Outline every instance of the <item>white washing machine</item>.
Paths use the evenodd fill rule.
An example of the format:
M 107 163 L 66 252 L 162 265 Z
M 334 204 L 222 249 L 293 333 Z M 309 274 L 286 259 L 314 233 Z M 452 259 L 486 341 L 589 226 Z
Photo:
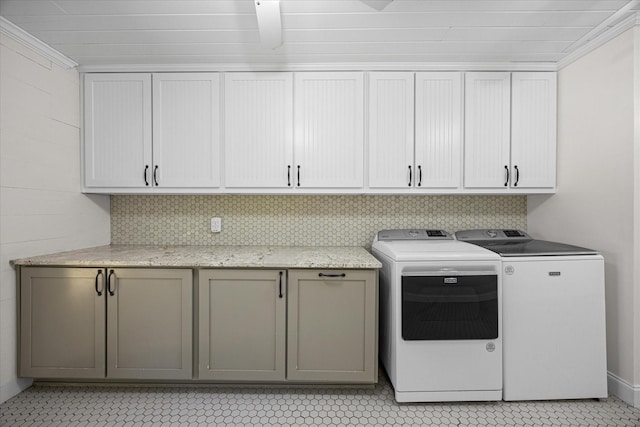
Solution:
M 412 230 L 383 230 L 375 236 L 371 251 L 384 265 L 380 271 L 380 357 L 395 390 L 395 399 L 399 402 L 459 401 L 486 401 L 502 399 L 502 350 L 500 257 L 493 252 L 474 245 L 454 240 L 452 236 L 441 230 L 416 229 Z
M 598 398 L 607 398 L 605 316 L 604 259 L 596 251 L 570 245 L 533 239 L 521 230 L 467 230 L 455 232 L 456 239 L 473 243 L 501 255 L 503 267 L 503 328 L 504 400 L 532 400 Z

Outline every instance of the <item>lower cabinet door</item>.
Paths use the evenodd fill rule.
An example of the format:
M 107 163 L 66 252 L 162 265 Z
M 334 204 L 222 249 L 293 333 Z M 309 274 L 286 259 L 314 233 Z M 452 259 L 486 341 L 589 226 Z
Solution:
M 106 270 L 107 294 L 107 377 L 119 379 L 191 379 L 193 375 L 192 364 L 192 269 L 140 269 L 118 268 Z
M 199 270 L 199 379 L 238 381 L 283 381 L 285 377 L 286 283 L 286 270 L 226 270 Z
M 105 377 L 105 313 L 104 270 L 96 268 L 68 268 L 20 267 L 20 344 L 19 375 L 24 377 L 45 378 L 79 378 L 96 379 Z
M 331 271 L 317 270 L 289 270 L 288 319 L 287 364 L 287 379 L 297 381 L 348 383 L 373 383 L 377 381 L 377 280 L 375 271 L 355 270 Z

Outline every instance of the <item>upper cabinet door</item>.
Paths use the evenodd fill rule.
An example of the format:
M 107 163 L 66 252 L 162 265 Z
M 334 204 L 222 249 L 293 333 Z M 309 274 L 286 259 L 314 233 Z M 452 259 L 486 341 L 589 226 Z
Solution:
M 153 74 L 153 170 L 151 174 L 154 185 L 163 188 L 214 188 L 220 186 L 220 149 L 219 76 L 215 73 L 178 73 L 174 74 Z
M 470 72 L 465 74 L 465 99 L 464 186 L 468 188 L 495 188 L 508 187 L 510 171 L 509 151 L 510 139 L 510 72 Z
M 368 179 L 370 188 L 407 188 L 413 186 L 414 152 L 414 72 L 371 72 L 369 76 L 369 175 Z
M 423 72 L 416 74 L 416 84 L 415 169 L 415 186 L 419 188 L 459 188 L 461 179 L 462 92 L 462 72 Z
M 556 175 L 556 94 L 557 90 L 556 73 L 550 72 L 517 72 L 512 74 L 512 130 L 511 142 L 512 188 L 554 188 Z
M 225 81 L 225 188 L 287 188 L 293 186 L 293 73 L 226 73 Z
M 294 116 L 294 142 L 295 186 L 302 188 L 363 188 L 364 107 L 363 72 L 302 72 L 295 75 Z
M 85 187 L 144 188 L 151 185 L 149 171 L 152 166 L 151 99 L 151 76 L 147 74 L 87 74 L 84 78 L 84 177 Z

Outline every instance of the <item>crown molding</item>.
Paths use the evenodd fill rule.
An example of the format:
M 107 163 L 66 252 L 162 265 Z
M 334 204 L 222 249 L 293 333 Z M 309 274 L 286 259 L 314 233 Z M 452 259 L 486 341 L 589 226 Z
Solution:
M 640 12 L 635 12 L 635 13 L 613 26 L 567 55 L 559 61 L 557 63 L 557 69 L 558 71 L 578 60 L 589 53 L 610 41 L 621 34 L 636 26 L 640 26 Z
M 74 61 L 25 31 L 5 18 L 0 15 L 0 33 L 9 37 L 17 41 L 27 47 L 35 51 L 39 54 L 56 64 L 66 69 L 76 67 L 79 65 Z
M 80 65 L 77 70 L 84 73 L 103 72 L 211 72 L 219 71 L 223 72 L 272 71 L 408 71 L 542 71 L 557 71 L 556 63 L 550 62 L 527 62 L 517 63 L 513 62 L 475 63 L 458 62 L 444 63 L 397 63 L 316 63 L 248 64 L 244 63 L 232 64 L 123 64 L 111 65 L 107 64 L 91 65 Z

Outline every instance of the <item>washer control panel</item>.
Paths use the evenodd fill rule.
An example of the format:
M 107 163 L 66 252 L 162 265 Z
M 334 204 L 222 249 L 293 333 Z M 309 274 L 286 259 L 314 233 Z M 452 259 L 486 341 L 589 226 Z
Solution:
M 495 241 L 518 242 L 523 242 L 533 240 L 528 234 L 523 231 L 514 229 L 479 229 L 477 230 L 463 230 L 455 232 L 455 237 L 457 240 L 474 242 L 485 241 Z

